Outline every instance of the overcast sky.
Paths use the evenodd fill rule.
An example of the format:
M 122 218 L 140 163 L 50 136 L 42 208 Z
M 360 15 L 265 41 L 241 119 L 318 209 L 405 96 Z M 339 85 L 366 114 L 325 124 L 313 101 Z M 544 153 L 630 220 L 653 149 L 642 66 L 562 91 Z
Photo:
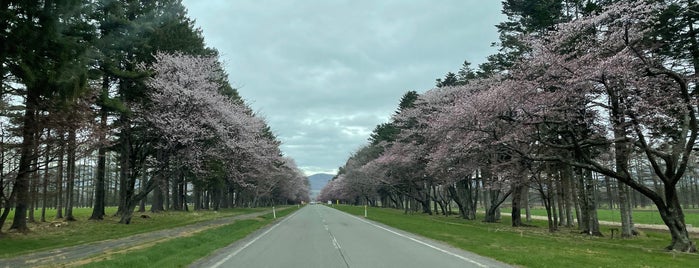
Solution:
M 183 0 L 190 16 L 202 30 L 207 45 L 219 50 L 233 85 L 256 112 L 263 116 L 281 141 L 284 154 L 295 159 L 299 167 L 308 175 L 321 172 L 333 173 L 344 164 L 350 154 L 366 143 L 371 132 L 377 124 L 387 122 L 396 109 L 401 96 L 408 90 L 423 92 L 434 86 L 434 80 L 449 71 L 457 71 L 465 59 L 477 65 L 497 50 L 490 45 L 498 39 L 495 24 L 505 19 L 500 10 L 502 1 L 494 0 L 252 0 Z

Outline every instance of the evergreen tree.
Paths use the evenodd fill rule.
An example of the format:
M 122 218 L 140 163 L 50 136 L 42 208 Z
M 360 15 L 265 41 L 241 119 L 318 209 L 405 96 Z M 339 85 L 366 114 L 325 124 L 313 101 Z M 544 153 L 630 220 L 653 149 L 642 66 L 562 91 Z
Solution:
M 499 43 L 493 43 L 499 47 L 499 52 L 488 57 L 488 61 L 480 66 L 482 74 L 486 76 L 495 73 L 500 73 L 505 72 L 513 66 L 528 49 L 520 38 L 527 34 L 536 33 L 542 34 L 548 30 L 552 30 L 557 23 L 565 21 L 563 0 L 504 0 L 502 12 L 507 16 L 507 21 L 497 24 L 496 27 L 499 33 Z
M 91 42 L 93 30 L 91 25 L 80 15 L 86 13 L 86 1 L 56 0 L 26 1 L 15 3 L 13 10 L 16 14 L 14 27 L 9 30 L 8 39 L 24 42 L 22 46 L 17 46 L 13 52 L 14 57 L 6 63 L 11 73 L 24 87 L 25 106 L 21 129 L 22 142 L 20 149 L 21 154 L 17 174 L 13 188 L 16 193 L 16 211 L 11 228 L 23 232 L 28 231 L 26 217 L 30 199 L 29 185 L 32 160 L 38 158 L 35 139 L 43 130 L 37 123 L 37 114 L 47 100 L 57 100 L 69 102 L 87 89 L 87 57 Z

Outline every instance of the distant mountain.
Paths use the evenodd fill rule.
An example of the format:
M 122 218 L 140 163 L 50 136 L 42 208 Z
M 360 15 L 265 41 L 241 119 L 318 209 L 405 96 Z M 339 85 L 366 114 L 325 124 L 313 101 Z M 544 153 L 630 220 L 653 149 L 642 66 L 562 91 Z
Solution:
M 315 174 L 308 177 L 310 183 L 311 189 L 311 190 L 315 190 L 319 191 L 336 175 L 324 173 L 317 173 L 319 174 Z

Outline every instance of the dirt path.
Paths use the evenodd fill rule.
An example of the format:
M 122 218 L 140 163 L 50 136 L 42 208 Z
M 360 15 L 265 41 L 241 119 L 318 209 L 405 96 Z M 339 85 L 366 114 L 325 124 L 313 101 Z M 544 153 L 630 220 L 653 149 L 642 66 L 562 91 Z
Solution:
M 107 254 L 126 251 L 131 248 L 138 248 L 143 245 L 147 246 L 152 245 L 160 241 L 191 235 L 191 234 L 212 228 L 233 223 L 234 221 L 254 218 L 271 212 L 272 210 L 240 215 L 212 220 L 175 228 L 139 234 L 122 238 L 107 240 L 45 251 L 37 252 L 6 259 L 0 259 L 0 268 L 23 267 L 50 266 L 57 266 L 66 265 L 101 254 Z

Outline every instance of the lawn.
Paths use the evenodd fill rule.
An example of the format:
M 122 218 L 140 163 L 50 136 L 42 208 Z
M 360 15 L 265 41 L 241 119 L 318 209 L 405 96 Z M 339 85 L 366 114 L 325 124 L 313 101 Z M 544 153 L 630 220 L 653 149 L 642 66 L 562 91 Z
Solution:
M 124 237 L 136 234 L 172 228 L 192 224 L 198 222 L 248 213 L 262 211 L 269 208 L 240 209 L 222 209 L 218 211 L 201 211 L 179 212 L 172 211 L 157 213 L 135 213 L 130 225 L 118 224 L 119 217 L 107 216 L 101 221 L 94 221 L 88 220 L 91 214 L 91 208 L 77 208 L 73 210 L 77 221 L 71 222 L 66 222 L 54 220 L 55 210 L 47 211 L 47 219 L 52 219 L 48 222 L 42 223 L 38 222 L 29 224 L 31 232 L 27 234 L 8 232 L 5 228 L 0 239 L 0 258 L 6 258 L 37 251 L 41 251 L 104 240 Z M 116 211 L 116 207 L 111 207 L 106 210 L 107 215 L 113 215 Z M 8 228 L 11 223 L 10 217 L 4 227 Z M 147 215 L 149 218 L 141 218 L 140 215 Z
M 509 217 L 504 217 L 501 223 L 483 223 L 482 219 L 467 221 L 456 217 L 432 216 L 420 214 L 403 214 L 403 210 L 369 208 L 368 218 L 400 229 L 447 243 L 456 247 L 511 264 L 526 267 L 694 267 L 699 261 L 699 254 L 668 252 L 662 249 L 671 242 L 669 234 L 665 232 L 644 231 L 639 237 L 631 239 L 611 239 L 607 237 L 593 237 L 579 234 L 578 230 L 563 228 L 555 233 L 548 233 L 545 221 L 534 221 L 531 227 L 512 228 Z M 341 210 L 356 215 L 364 215 L 363 207 L 343 206 L 334 206 Z M 695 241 L 699 238 L 694 236 Z
M 218 249 L 226 246 L 273 222 L 272 214 L 267 214 L 255 219 L 235 221 L 234 223 L 200 232 L 190 236 L 172 239 L 149 247 L 114 255 L 96 256 L 93 261 L 80 267 L 184 267 L 199 259 L 209 255 Z M 275 213 L 279 219 L 299 209 L 295 206 Z

